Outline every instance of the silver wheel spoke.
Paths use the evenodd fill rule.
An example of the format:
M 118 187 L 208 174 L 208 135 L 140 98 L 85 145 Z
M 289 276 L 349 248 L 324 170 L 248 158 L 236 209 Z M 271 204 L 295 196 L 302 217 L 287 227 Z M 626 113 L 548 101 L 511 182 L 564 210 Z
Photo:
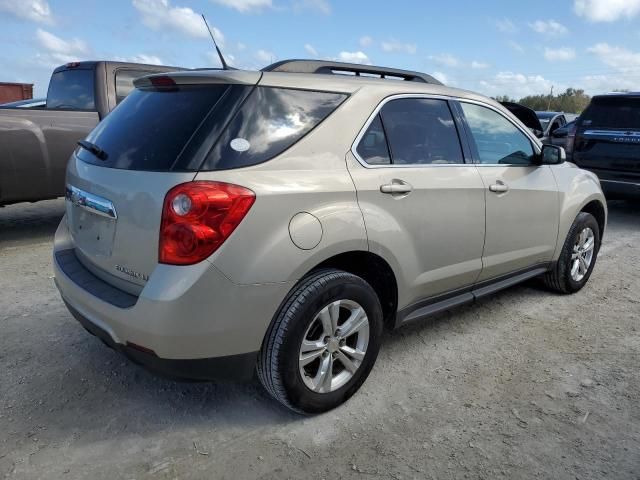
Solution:
M 342 338 L 346 338 L 354 334 L 366 325 L 368 325 L 368 319 L 365 312 L 363 308 L 358 309 L 353 311 L 350 316 L 344 323 L 340 328 L 339 334 Z
M 358 366 L 341 351 L 337 351 L 339 352 L 336 352 L 337 356 L 337 358 L 350 373 L 353 374 L 357 370 Z
M 579 270 L 581 275 L 584 275 L 586 272 L 588 268 L 587 262 L 586 261 L 583 257 L 579 257 L 579 262 L 580 268 Z
M 572 278 L 576 279 L 577 277 L 580 264 L 580 262 L 578 258 L 576 258 L 573 263 L 571 271 L 571 274 Z
M 300 355 L 299 366 L 303 367 L 307 365 L 315 360 L 320 357 L 325 352 L 325 348 L 323 347 L 323 348 L 318 350 L 305 353 Z
M 332 336 L 334 333 L 331 318 L 329 311 L 329 306 L 327 306 L 319 313 L 318 317 L 322 324 L 324 336 Z
M 320 363 L 320 367 L 313 381 L 314 386 L 313 390 L 319 393 L 325 393 L 331 391 L 331 384 L 333 369 L 333 359 L 331 355 L 326 355 Z
M 588 238 L 583 247 L 583 251 L 588 251 L 593 250 L 595 244 L 595 240 L 593 237 L 589 237 L 591 238 Z
M 301 353 L 305 353 L 318 350 L 321 350 L 325 348 L 325 343 L 323 339 L 317 340 L 307 340 L 305 339 L 302 344 Z
M 357 350 L 347 346 L 341 346 L 340 349 L 341 353 L 342 353 L 355 360 L 360 362 L 364 359 L 365 353 L 365 352 Z

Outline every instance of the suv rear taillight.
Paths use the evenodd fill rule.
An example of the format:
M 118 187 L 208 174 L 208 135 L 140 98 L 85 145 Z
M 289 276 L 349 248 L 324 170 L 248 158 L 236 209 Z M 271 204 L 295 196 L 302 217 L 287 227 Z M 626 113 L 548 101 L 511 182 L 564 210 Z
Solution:
M 195 264 L 207 258 L 219 248 L 241 222 L 255 201 L 255 194 L 249 189 L 232 184 L 208 181 L 195 181 L 178 185 L 170 190 L 165 197 L 161 223 L 159 249 L 159 263 L 181 265 Z
M 574 123 L 570 128 L 567 135 L 567 138 L 565 146 L 566 153 L 570 153 L 572 152 L 574 148 L 575 140 L 577 129 L 577 123 Z

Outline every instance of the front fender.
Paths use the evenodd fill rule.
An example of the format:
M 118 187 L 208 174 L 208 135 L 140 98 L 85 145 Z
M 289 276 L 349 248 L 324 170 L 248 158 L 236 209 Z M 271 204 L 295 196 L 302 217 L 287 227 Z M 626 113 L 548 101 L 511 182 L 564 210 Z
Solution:
M 570 228 L 578 214 L 593 201 L 600 203 L 603 208 L 605 217 L 604 225 L 606 225 L 607 217 L 607 203 L 597 176 L 591 172 L 579 168 L 571 163 L 566 163 L 552 169 L 559 187 L 559 201 L 560 217 L 558 239 L 553 258 L 555 262 L 559 257 Z

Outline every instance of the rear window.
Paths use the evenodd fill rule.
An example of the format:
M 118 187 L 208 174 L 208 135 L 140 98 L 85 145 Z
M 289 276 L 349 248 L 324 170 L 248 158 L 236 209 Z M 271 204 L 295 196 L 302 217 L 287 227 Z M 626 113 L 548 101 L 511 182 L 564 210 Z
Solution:
M 85 162 L 112 168 L 155 171 L 184 170 L 190 171 L 231 169 L 257 164 L 268 160 L 281 153 L 307 134 L 332 112 L 347 96 L 340 94 L 267 87 L 251 87 L 236 85 L 190 85 L 170 88 L 150 88 L 134 89 L 96 128 L 87 138 L 107 155 L 103 161 L 82 147 L 77 150 L 78 157 Z
M 46 107 L 49 109 L 70 109 L 87 110 L 91 111 L 95 110 L 94 91 L 94 71 L 91 69 L 77 69 L 73 70 L 65 70 L 54 73 L 51 78 L 48 91 Z
M 92 131 L 87 140 L 96 145 L 107 154 L 106 160 L 100 160 L 85 149 L 78 149 L 78 157 L 85 162 L 107 167 L 134 170 L 166 171 L 171 169 L 189 140 L 203 120 L 229 88 L 228 84 L 217 86 L 185 86 L 169 89 L 137 89 L 132 92 Z
M 589 127 L 613 129 L 629 129 L 640 130 L 640 98 L 636 97 L 612 97 L 610 98 L 595 98 L 585 112 L 581 116 L 582 119 L 581 124 L 585 127 Z
M 118 69 L 115 74 L 116 103 L 120 103 L 134 88 L 133 81 L 138 78 L 155 73 L 158 71 L 140 70 Z

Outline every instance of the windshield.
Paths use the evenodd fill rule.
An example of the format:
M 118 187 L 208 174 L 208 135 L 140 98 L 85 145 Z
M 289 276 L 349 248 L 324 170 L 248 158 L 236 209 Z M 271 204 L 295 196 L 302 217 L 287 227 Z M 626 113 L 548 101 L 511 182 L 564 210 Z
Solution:
M 68 109 L 87 110 L 91 111 L 95 110 L 94 91 L 94 71 L 91 69 L 77 69 L 73 70 L 65 70 L 54 73 L 51 78 L 47 97 L 46 108 L 51 109 Z

